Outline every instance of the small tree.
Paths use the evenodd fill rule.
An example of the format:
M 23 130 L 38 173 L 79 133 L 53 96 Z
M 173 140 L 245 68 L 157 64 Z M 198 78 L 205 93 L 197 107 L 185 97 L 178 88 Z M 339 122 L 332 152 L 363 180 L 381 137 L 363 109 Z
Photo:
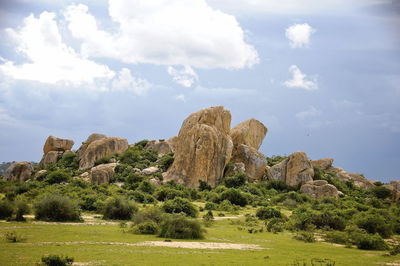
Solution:
M 80 211 L 77 205 L 69 199 L 69 198 L 57 195 L 51 195 L 43 198 L 37 201 L 34 206 L 35 212 L 35 217 L 37 220 L 56 221 L 81 221 Z

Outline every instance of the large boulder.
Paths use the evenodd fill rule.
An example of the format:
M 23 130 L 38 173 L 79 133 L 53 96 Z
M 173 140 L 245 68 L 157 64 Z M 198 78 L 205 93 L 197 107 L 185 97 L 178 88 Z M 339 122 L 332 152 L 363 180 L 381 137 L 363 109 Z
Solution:
M 264 177 L 267 166 L 267 161 L 264 155 L 258 151 L 267 132 L 267 128 L 259 121 L 252 118 L 241 123 L 237 125 L 230 131 L 230 135 L 234 146 L 232 154 L 232 158 L 235 163 L 243 163 L 246 174 L 253 180 L 260 180 Z
M 54 164 L 58 161 L 57 160 L 59 153 L 58 151 L 49 151 L 48 153 L 44 154 L 39 164 L 39 165 L 43 167 L 48 167 L 46 166 L 50 164 Z
M 44 154 L 46 154 L 51 151 L 63 151 L 71 150 L 73 145 L 74 145 L 74 141 L 69 139 L 64 139 L 58 138 L 54 136 L 49 136 L 46 141 L 43 148 Z
M 278 181 L 286 182 L 286 172 L 288 159 L 285 159 L 279 163 L 272 166 L 269 170 L 272 179 Z
M 163 179 L 166 181 L 173 180 L 178 183 L 190 187 L 197 187 L 199 184 L 199 180 L 205 181 L 212 186 L 215 187 L 222 178 L 225 166 L 229 162 L 231 155 L 233 146 L 231 138 L 229 135 L 230 130 L 231 116 L 230 112 L 221 106 L 204 109 L 192 114 L 184 120 L 178 136 L 176 140 L 176 146 L 173 164 L 165 174 Z
M 87 139 L 86 141 L 82 143 L 82 144 L 78 150 L 77 153 L 79 158 L 80 157 L 84 154 L 84 153 L 89 145 L 93 142 L 97 140 L 103 139 L 107 137 L 106 135 L 97 133 L 92 133 Z
M 145 149 L 152 149 L 156 151 L 160 157 L 171 152 L 172 150 L 168 142 L 169 141 L 161 140 L 151 140 L 146 144 Z
M 100 184 L 103 183 L 108 183 L 114 175 L 115 173 L 115 168 L 117 165 L 117 163 L 111 163 L 107 164 L 102 164 L 92 168 L 91 171 L 91 179 L 92 183 Z
M 343 168 L 336 167 L 332 167 L 328 169 L 328 170 L 336 173 L 336 177 L 341 181 L 344 182 L 348 182 L 346 181 L 352 182 L 355 186 L 366 189 L 369 189 L 375 186 L 373 181 L 367 179 L 363 176 L 359 174 L 355 173 L 349 173 L 342 169 Z
M 292 187 L 296 187 L 300 184 L 303 184 L 313 180 L 314 172 L 313 168 L 306 154 L 302 151 L 298 151 L 290 155 L 288 159 L 286 171 L 286 184 Z
M 103 158 L 109 156 L 119 153 L 123 153 L 124 151 L 128 149 L 128 142 L 125 138 L 111 137 L 106 137 L 92 142 L 89 144 L 81 156 L 79 156 L 79 169 L 84 169 L 94 167 L 95 161 Z
M 175 152 L 177 145 L 178 140 L 178 136 L 176 136 L 169 138 L 166 142 L 168 143 L 172 152 Z
M 4 174 L 4 180 L 11 181 L 18 181 L 22 183 L 30 177 L 33 171 L 33 167 L 31 163 L 27 162 L 16 162 L 12 164 L 6 169 L 6 170 Z
M 313 198 L 315 198 L 319 199 L 325 197 L 332 197 L 337 198 L 339 197 L 339 193 L 337 189 L 334 185 L 328 184 L 328 182 L 324 180 L 314 180 L 316 181 L 311 181 L 307 183 L 302 185 L 300 189 L 301 192 L 306 194 Z
M 332 158 L 326 158 L 322 159 L 316 160 L 311 160 L 311 165 L 314 167 L 316 167 L 322 170 L 327 170 L 332 167 L 332 166 L 334 159 Z

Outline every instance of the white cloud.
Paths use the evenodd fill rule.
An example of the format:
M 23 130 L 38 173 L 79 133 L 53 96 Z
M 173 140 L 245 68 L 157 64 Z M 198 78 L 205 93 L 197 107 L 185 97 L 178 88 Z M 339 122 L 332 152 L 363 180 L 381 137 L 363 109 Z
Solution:
M 138 95 L 143 95 L 147 92 L 150 87 L 150 83 L 146 80 L 132 76 L 130 70 L 126 68 L 122 68 L 117 77 L 113 80 L 112 85 L 112 89 L 116 91 L 129 91 L 134 93 Z
M 179 84 L 185 87 L 191 87 L 194 82 L 198 80 L 198 76 L 196 72 L 189 66 L 184 66 L 180 69 L 177 69 L 171 66 L 169 66 L 167 70 L 170 76 L 171 75 L 172 76 L 174 81 Z
M 309 106 L 308 110 L 303 111 L 298 113 L 294 116 L 299 119 L 302 120 L 309 118 L 320 116 L 322 113 L 321 111 L 317 109 L 313 106 Z
M 295 88 L 301 88 L 307 90 L 317 90 L 318 88 L 317 81 L 315 77 L 312 81 L 310 80 L 306 80 L 307 75 L 302 73 L 299 68 L 295 65 L 292 65 L 289 69 L 293 76 L 291 80 L 285 81 L 284 84 L 286 87 Z
M 81 39 L 83 43 L 81 47 L 82 53 L 92 57 L 106 57 L 115 59 L 128 63 L 150 63 L 154 64 L 191 66 L 201 68 L 237 68 L 250 67 L 259 61 L 258 55 L 254 47 L 244 41 L 244 32 L 234 16 L 221 12 L 210 7 L 205 0 L 195 0 L 191 1 L 175 0 L 168 1 L 162 0 L 145 1 L 137 0 L 109 0 L 109 13 L 112 20 L 118 24 L 118 28 L 113 32 L 107 32 L 99 29 L 95 19 L 88 11 L 86 5 L 70 5 L 64 13 L 70 30 L 75 38 Z
M 289 39 L 291 48 L 295 48 L 308 47 L 310 44 L 310 38 L 311 34 L 315 33 L 316 30 L 306 23 L 302 24 L 295 24 L 287 28 L 285 32 L 286 37 Z
M 179 100 L 183 102 L 187 102 L 186 101 L 184 94 L 179 94 L 174 97 L 176 98 L 174 99 Z
M 5 30 L 11 38 L 16 42 L 16 51 L 26 57 L 30 63 L 16 64 L 14 62 L 1 59 L 4 63 L 0 65 L 0 71 L 6 75 L 15 79 L 30 80 L 53 84 L 59 82 L 65 82 L 73 84 L 92 83 L 97 79 L 110 79 L 116 74 L 103 64 L 98 64 L 79 55 L 70 47 L 63 43 L 58 27 L 55 20 L 55 14 L 50 12 L 43 12 L 37 19 L 32 14 L 24 19 L 23 26 L 16 30 L 9 28 Z

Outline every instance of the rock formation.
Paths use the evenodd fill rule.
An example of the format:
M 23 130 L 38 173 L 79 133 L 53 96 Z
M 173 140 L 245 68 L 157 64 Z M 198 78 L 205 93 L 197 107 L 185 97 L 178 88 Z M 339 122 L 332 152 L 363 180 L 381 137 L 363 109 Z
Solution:
M 328 184 L 329 183 L 325 180 L 316 180 L 314 181 L 310 181 L 307 183 L 302 185 L 300 189 L 301 192 L 306 194 L 313 198 L 315 198 L 319 199 L 323 197 L 332 197 L 337 198 L 339 197 L 339 193 L 337 189 L 334 185 Z
M 4 174 L 4 180 L 9 181 L 18 181 L 22 183 L 30 177 L 33 171 L 33 167 L 31 163 L 27 162 L 16 162 L 10 165 L 6 170 Z
M 50 164 L 54 164 L 58 161 L 57 160 L 59 153 L 58 151 L 49 151 L 48 153 L 44 154 L 39 164 L 40 166 L 45 167 Z
M 172 150 L 168 142 L 169 141 L 161 140 L 152 140 L 148 142 L 145 147 L 147 149 L 152 149 L 156 151 L 157 151 L 159 157 L 163 156 L 163 155 L 167 154 L 172 151 Z
M 267 161 L 265 157 L 262 153 L 258 151 L 267 132 L 267 128 L 260 122 L 252 118 L 241 123 L 237 125 L 230 131 L 230 135 L 234 146 L 232 154 L 232 158 L 235 163 L 243 163 L 246 174 L 252 179 L 261 180 L 265 173 L 265 170 L 267 166 Z
M 175 152 L 177 144 L 178 136 L 176 136 L 169 138 L 166 142 L 168 143 L 170 147 L 172 152 Z
M 73 145 L 74 145 L 74 141 L 69 139 L 63 139 L 52 136 L 49 136 L 46 141 L 43 148 L 44 154 L 46 154 L 51 151 L 60 151 L 65 152 L 63 151 L 71 150 Z
M 176 140 L 176 147 L 174 161 L 172 165 L 164 176 L 165 181 L 173 180 L 189 187 L 198 187 L 200 180 L 204 181 L 214 187 L 222 178 L 225 166 L 229 162 L 231 155 L 233 146 L 231 138 L 229 135 L 230 130 L 231 116 L 230 112 L 221 106 L 204 109 L 192 114 L 184 120 L 178 136 Z
M 91 179 L 92 183 L 100 184 L 109 182 L 114 175 L 115 173 L 115 168 L 117 165 L 117 163 L 110 163 L 108 164 L 102 164 L 92 168 L 91 171 Z
M 343 168 L 336 167 L 332 167 L 327 170 L 330 171 L 335 172 L 338 179 L 343 182 L 349 181 L 353 183 L 355 186 L 360 187 L 365 189 L 369 189 L 375 186 L 373 181 L 367 179 L 361 175 L 356 173 L 349 173 L 342 169 Z
M 92 133 L 87 139 L 85 142 L 83 142 L 79 149 L 78 148 L 77 153 L 79 158 L 83 155 L 90 143 L 92 143 L 94 141 L 102 139 L 107 137 L 106 135 L 97 133 Z
M 128 149 L 128 142 L 125 138 L 111 137 L 106 137 L 91 141 L 88 145 L 87 145 L 87 141 L 83 144 L 80 149 L 79 162 L 79 169 L 83 169 L 90 168 L 94 166 L 96 160 L 119 153 L 123 153 L 124 151 Z M 82 147 L 82 146 L 86 145 L 88 147 Z
M 334 159 L 332 158 L 324 158 L 326 159 L 312 160 L 311 163 L 313 167 L 317 167 L 322 170 L 327 170 L 332 167 L 332 166 Z
M 270 168 L 270 172 L 272 179 L 285 182 L 289 186 L 293 187 L 297 187 L 299 184 L 303 184 L 312 181 L 314 175 L 314 171 L 310 162 L 305 153 L 301 151 L 299 151 L 292 154 L 286 159 Z

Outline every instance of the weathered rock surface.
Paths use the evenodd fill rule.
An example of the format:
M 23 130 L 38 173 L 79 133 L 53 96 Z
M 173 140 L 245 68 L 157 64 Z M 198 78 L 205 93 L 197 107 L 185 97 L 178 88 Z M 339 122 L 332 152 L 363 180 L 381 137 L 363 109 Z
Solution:
M 156 151 L 160 157 L 171 152 L 172 150 L 168 142 L 164 140 L 152 140 L 148 142 L 145 147 L 147 149 L 152 149 Z
M 154 178 L 152 178 L 148 181 L 155 186 L 160 186 L 161 184 L 162 183 L 158 180 L 160 179 Z
M 50 164 L 54 164 L 58 161 L 57 160 L 59 153 L 58 151 L 49 151 L 48 153 L 44 154 L 39 164 L 40 166 L 45 167 Z
M 34 178 L 35 180 L 42 177 L 43 176 L 47 173 L 47 170 L 39 170 L 34 176 Z
M 170 147 L 172 152 L 175 152 L 177 144 L 178 138 L 178 136 L 176 136 L 169 138 L 166 142 L 168 143 Z
M 91 171 L 91 179 L 92 183 L 100 184 L 109 182 L 114 175 L 115 173 L 115 168 L 117 165 L 117 163 L 110 163 L 108 164 L 102 164 L 92 168 Z
M 106 135 L 97 133 L 92 133 L 87 139 L 86 141 L 82 143 L 82 144 L 78 150 L 77 153 L 79 158 L 83 155 L 89 145 L 93 142 L 97 140 L 103 139 L 107 137 Z
M 336 187 L 330 184 L 328 184 L 328 182 L 324 180 L 314 180 L 316 181 L 311 181 L 307 183 L 302 185 L 300 189 L 301 192 L 306 194 L 313 198 L 315 198 L 319 199 L 323 197 L 332 197 L 337 198 L 339 197 L 339 193 Z
M 316 167 L 322 170 L 327 170 L 332 167 L 332 166 L 334 159 L 332 158 L 324 158 L 326 159 L 312 160 L 311 161 L 311 165 L 314 167 Z
M 79 158 L 80 161 L 79 166 L 80 169 L 84 169 L 93 167 L 96 160 L 119 153 L 121 153 L 128 149 L 128 142 L 125 138 L 111 137 L 102 138 L 94 141 L 89 144 L 83 153 Z
M 142 174 L 147 175 L 151 175 L 157 172 L 160 169 L 157 167 L 150 167 L 143 169 L 141 172 Z
M 230 132 L 230 136 L 231 136 L 234 147 L 238 147 L 242 144 L 253 148 L 257 150 L 259 149 L 267 132 L 267 128 L 259 121 L 255 119 L 251 118 L 235 126 Z
M 176 147 L 175 151 L 174 162 L 165 175 L 165 181 L 173 180 L 188 187 L 197 187 L 200 179 L 215 187 L 223 175 L 224 169 L 231 156 L 233 146 L 231 138 L 229 135 L 230 130 L 231 116 L 230 112 L 221 106 L 204 109 L 192 114 L 184 120 L 178 136 L 176 140 Z
M 235 163 L 243 163 L 246 174 L 252 179 L 257 180 L 261 180 L 265 174 L 265 170 L 267 166 L 267 161 L 264 155 L 258 151 L 267 132 L 267 128 L 260 122 L 252 118 L 241 123 L 235 126 L 230 132 L 230 136 L 231 136 L 234 147 L 233 146 L 232 158 Z
M 343 182 L 349 181 L 353 183 L 354 183 L 355 186 L 360 187 L 365 189 L 369 189 L 375 186 L 373 181 L 367 179 L 361 175 L 356 173 L 349 173 L 342 169 L 343 168 L 336 167 L 332 167 L 327 170 L 335 172 L 338 179 Z
M 286 171 L 288 159 L 284 159 L 284 160 L 277 164 L 276 164 L 271 167 L 270 166 L 270 171 L 272 179 L 275 180 L 279 181 L 286 182 Z
M 305 153 L 301 151 L 299 151 L 290 155 L 288 159 L 286 171 L 286 183 L 288 186 L 295 187 L 299 185 L 299 184 L 303 184 L 313 180 L 314 172 L 310 161 Z
M 87 172 L 85 172 L 83 173 L 78 177 L 87 182 L 90 182 L 90 174 Z
M 69 139 L 64 139 L 58 138 L 54 136 L 49 136 L 46 141 L 43 148 L 44 154 L 46 154 L 51 151 L 62 151 L 71 150 L 73 145 L 74 145 L 74 141 Z
M 396 190 L 400 192 L 400 181 L 390 181 L 390 183 L 389 184 L 393 186 Z
M 28 179 L 31 175 L 33 171 L 33 167 L 31 163 L 27 162 L 16 162 L 10 165 L 6 170 L 4 174 L 4 180 L 11 181 L 16 181 L 23 182 Z

